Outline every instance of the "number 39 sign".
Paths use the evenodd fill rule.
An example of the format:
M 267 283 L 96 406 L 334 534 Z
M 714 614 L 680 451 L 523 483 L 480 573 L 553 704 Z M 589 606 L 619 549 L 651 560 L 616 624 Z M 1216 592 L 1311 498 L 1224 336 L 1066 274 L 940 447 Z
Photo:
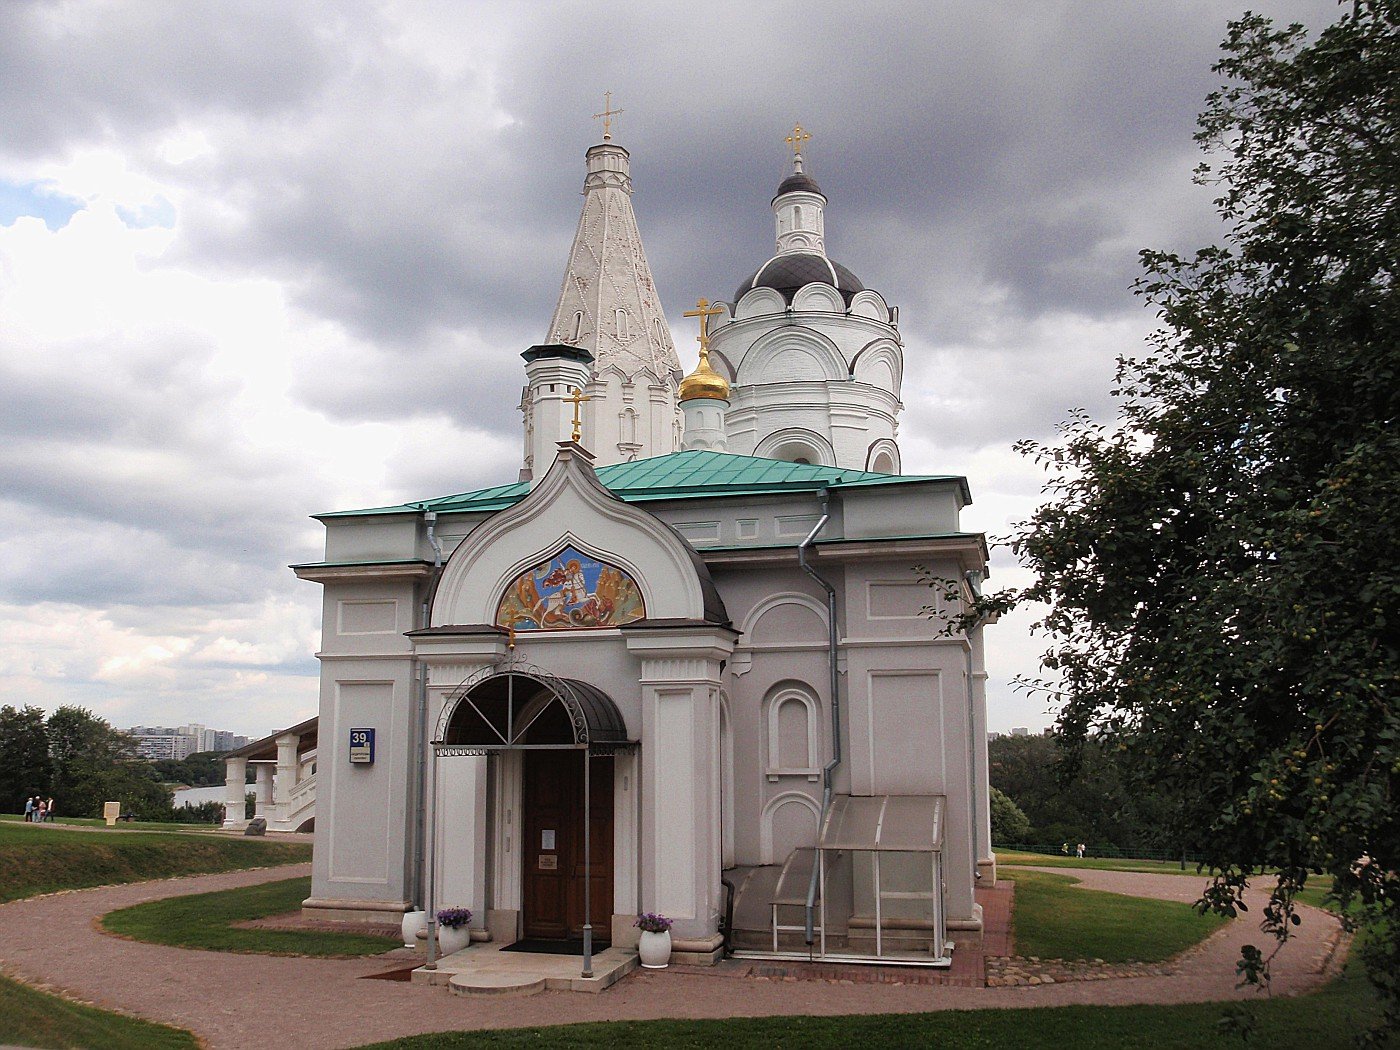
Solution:
M 352 728 L 350 732 L 349 751 L 349 759 L 352 764 L 370 764 L 374 763 L 375 739 L 375 728 Z

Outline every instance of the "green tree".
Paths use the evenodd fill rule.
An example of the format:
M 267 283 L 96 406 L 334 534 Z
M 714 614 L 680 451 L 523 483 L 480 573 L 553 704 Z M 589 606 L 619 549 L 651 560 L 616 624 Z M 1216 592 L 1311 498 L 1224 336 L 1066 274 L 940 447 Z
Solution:
M 58 709 L 49 717 L 47 726 L 52 767 L 51 791 L 59 815 L 78 816 L 100 816 L 105 801 L 121 801 L 124 812 L 131 812 L 141 819 L 171 819 L 172 793 L 157 782 L 149 765 L 137 758 L 132 738 L 112 728 L 106 721 L 79 707 L 65 706 Z
M 1096 736 L 1118 749 L 1134 782 L 1169 799 L 1172 834 L 1204 857 L 1212 877 L 1201 906 L 1233 913 L 1248 882 L 1268 877 L 1272 894 L 1263 925 L 1281 939 L 1294 924 L 1293 897 L 1319 871 L 1365 923 L 1368 972 L 1388 1001 L 1387 1026 L 1400 1022 L 1400 629 L 1400 315 L 1394 286 L 1400 243 L 1400 0 L 1355 0 L 1316 38 L 1250 14 L 1232 24 L 1197 136 L 1209 156 L 1197 178 L 1218 188 L 1224 243 L 1188 256 L 1146 251 L 1139 290 L 1164 321 L 1149 352 L 1118 367 L 1119 418 L 1110 426 L 1074 414 L 1055 446 L 1023 445 L 1049 470 L 1048 501 L 1019 530 L 1012 547 L 1035 574 L 1031 587 L 982 602 L 981 613 L 1028 601 L 1044 602 L 1046 688 L 1064 699 L 1058 736 L 1072 750 Z M 1267 979 L 1267 957 L 1254 951 L 1243 961 L 1247 977 Z
M 158 780 L 167 783 L 177 783 L 193 787 L 216 786 L 225 783 L 226 775 L 223 757 L 225 751 L 191 753 L 186 759 L 172 760 L 157 760 L 151 763 L 154 772 Z
M 1025 813 L 1006 794 L 995 787 L 991 787 L 989 796 L 990 810 L 991 836 L 994 843 L 1024 843 L 1030 830 L 1031 825 Z
M 44 711 L 31 705 L 20 709 L 7 705 L 0 707 L 0 812 L 23 812 L 25 799 L 47 790 L 50 778 L 50 764 Z

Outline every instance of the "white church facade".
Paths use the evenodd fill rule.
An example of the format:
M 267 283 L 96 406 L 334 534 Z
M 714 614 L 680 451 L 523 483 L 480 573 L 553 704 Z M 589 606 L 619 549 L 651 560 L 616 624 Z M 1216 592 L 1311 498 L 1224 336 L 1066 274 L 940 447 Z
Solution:
M 521 480 L 400 506 L 324 514 L 325 558 L 294 570 L 324 589 L 313 889 L 307 913 L 378 920 L 417 907 L 470 907 L 479 938 L 635 945 L 639 912 L 667 914 L 679 958 L 712 963 L 728 950 L 946 964 L 954 944 L 981 935 L 975 888 L 996 878 L 990 844 L 982 626 L 949 635 L 937 614 L 957 614 L 988 572 L 986 542 L 958 521 L 971 496 L 963 477 L 901 474 L 897 427 L 903 353 L 896 310 L 825 254 L 825 198 L 797 154 L 773 202 L 777 250 L 725 303 L 700 302 L 701 362 L 684 376 L 632 213 L 629 153 L 608 138 L 588 151 L 582 214 L 547 341 L 526 351 Z

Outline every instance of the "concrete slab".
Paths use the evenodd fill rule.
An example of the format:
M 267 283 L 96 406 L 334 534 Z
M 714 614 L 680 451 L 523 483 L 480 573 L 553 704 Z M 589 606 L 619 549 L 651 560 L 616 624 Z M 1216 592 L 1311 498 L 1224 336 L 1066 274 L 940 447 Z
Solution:
M 448 985 L 455 994 L 499 994 L 503 990 L 513 990 L 517 994 L 527 994 L 523 989 L 537 983 L 540 989 L 565 990 L 583 992 L 601 992 L 638 967 L 639 959 L 635 950 L 613 947 L 602 950 L 593 956 L 593 977 L 582 978 L 582 957 L 503 951 L 504 946 L 492 943 L 474 945 L 439 960 L 435 971 L 420 967 L 412 973 L 412 982 L 433 985 Z

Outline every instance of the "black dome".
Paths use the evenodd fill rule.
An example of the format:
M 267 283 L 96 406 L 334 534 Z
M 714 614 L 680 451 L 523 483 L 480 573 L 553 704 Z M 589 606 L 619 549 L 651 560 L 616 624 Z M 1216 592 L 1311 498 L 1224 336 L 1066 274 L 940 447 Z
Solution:
M 825 196 L 816 182 L 808 175 L 804 173 L 794 173 L 783 180 L 779 186 L 775 198 L 789 192 L 802 191 L 810 192 Z
M 734 296 L 735 304 L 748 291 L 756 287 L 766 287 L 778 290 L 789 305 L 798 290 L 811 283 L 821 283 L 837 288 L 848 306 L 855 293 L 864 290 L 864 285 L 847 268 L 817 253 L 786 253 L 774 257 L 766 262 L 749 278 L 740 285 Z

